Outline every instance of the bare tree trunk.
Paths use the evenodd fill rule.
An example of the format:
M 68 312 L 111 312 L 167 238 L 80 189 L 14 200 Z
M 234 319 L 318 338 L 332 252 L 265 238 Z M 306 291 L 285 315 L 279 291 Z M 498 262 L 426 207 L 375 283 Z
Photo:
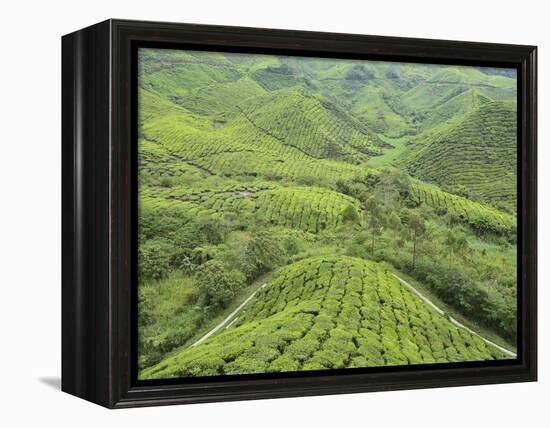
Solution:
M 371 250 L 371 254 L 372 258 L 374 256 L 374 252 L 375 236 L 375 227 L 373 226 L 372 231 L 372 235 Z
M 413 269 L 415 268 L 416 256 L 416 245 L 417 237 L 416 230 L 413 237 L 413 254 L 412 265 Z

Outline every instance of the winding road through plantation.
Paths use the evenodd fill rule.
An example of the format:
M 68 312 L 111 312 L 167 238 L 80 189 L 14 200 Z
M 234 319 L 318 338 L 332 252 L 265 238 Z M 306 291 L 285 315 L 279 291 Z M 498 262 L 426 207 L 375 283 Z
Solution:
M 242 309 L 256 294 L 260 290 L 266 287 L 268 283 L 265 283 L 257 289 L 246 299 L 229 315 L 220 323 L 206 334 L 199 339 L 190 346 L 193 347 L 199 344 L 215 333 L 219 330 L 237 315 Z

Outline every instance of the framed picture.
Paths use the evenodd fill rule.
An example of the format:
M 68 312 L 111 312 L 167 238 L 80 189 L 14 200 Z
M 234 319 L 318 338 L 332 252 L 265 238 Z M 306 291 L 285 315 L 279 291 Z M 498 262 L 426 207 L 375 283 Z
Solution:
M 63 153 L 63 341 L 62 390 L 109 408 L 529 381 L 536 381 L 536 47 L 526 46 L 197 25 L 109 20 L 62 37 Z

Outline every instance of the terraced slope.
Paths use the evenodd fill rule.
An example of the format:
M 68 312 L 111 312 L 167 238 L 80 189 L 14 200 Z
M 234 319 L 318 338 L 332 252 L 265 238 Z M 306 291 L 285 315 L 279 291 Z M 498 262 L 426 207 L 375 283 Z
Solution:
M 249 77 L 245 76 L 238 80 L 218 83 L 217 82 L 209 85 L 191 90 L 186 94 L 175 99 L 176 103 L 196 113 L 204 115 L 214 115 L 234 110 L 237 104 L 247 99 L 265 94 L 265 90 Z
M 361 172 L 361 168 L 343 159 L 316 159 L 316 155 L 321 156 L 321 150 L 329 157 L 345 156 L 350 161 L 367 156 L 364 152 L 368 150 L 377 151 L 379 147 L 370 145 L 372 141 L 383 144 L 377 137 L 360 128 L 355 128 L 356 123 L 324 109 L 318 100 L 309 99 L 308 104 L 315 103 L 316 110 L 294 106 L 292 111 L 280 112 L 298 120 L 286 136 L 273 130 L 274 122 L 260 110 L 253 114 L 245 113 L 245 109 L 252 113 L 252 104 L 242 107 L 242 111 L 232 111 L 212 117 L 205 116 L 169 101 L 157 92 L 141 89 L 140 94 L 140 120 L 143 124 L 140 129 L 144 153 L 150 150 L 155 153 L 151 158 L 161 156 L 174 158 L 184 163 L 192 164 L 214 174 L 251 176 L 268 175 L 273 178 L 289 178 L 307 183 L 312 176 L 333 184 L 338 180 Z M 314 120 L 323 120 L 324 126 L 315 127 Z M 316 116 L 307 120 L 308 115 Z
M 243 74 L 236 68 L 230 64 L 225 64 L 212 61 L 198 60 L 187 55 L 187 58 L 179 60 L 175 57 L 172 62 L 166 63 L 153 60 L 146 62 L 147 55 L 143 55 L 145 60 L 140 71 L 140 87 L 147 89 L 156 91 L 165 95 L 175 101 L 180 97 L 188 94 L 190 90 L 197 88 L 205 87 L 212 84 L 237 81 Z
M 469 89 L 476 89 L 482 92 L 487 96 L 494 99 L 506 99 L 515 100 L 515 80 L 500 76 L 489 76 L 471 67 L 448 67 L 442 69 L 412 88 L 402 96 L 403 103 L 418 110 L 427 111 Z
M 198 158 L 196 162 L 214 173 L 229 176 L 249 176 L 254 177 L 263 175 L 272 179 L 278 180 L 282 178 L 289 178 L 300 183 L 307 183 L 312 179 L 325 182 L 331 188 L 339 179 L 352 177 L 357 174 L 362 172 L 360 168 L 349 163 L 326 160 L 300 159 L 291 159 L 278 155 L 252 150 L 243 150 L 241 151 L 225 151 L 203 158 Z
M 413 182 L 411 185 L 411 197 L 413 201 L 431 206 L 442 213 L 448 213 L 460 219 L 471 226 L 475 230 L 482 233 L 515 234 L 517 226 L 517 221 L 515 216 L 496 209 L 487 205 L 445 192 L 435 186 L 419 182 Z
M 516 345 L 516 281 L 515 216 L 509 213 L 515 202 L 506 193 L 513 178 L 495 159 L 510 165 L 507 131 L 511 124 L 498 115 L 515 117 L 515 106 L 495 100 L 515 100 L 515 79 L 467 67 L 184 51 L 145 49 L 140 52 L 138 105 L 139 267 L 140 378 L 212 375 L 498 359 L 507 357 L 439 314 L 371 259 L 410 275 L 445 303 L 454 316 L 498 343 Z M 234 318 L 199 345 L 186 349 L 241 304 L 267 279 L 268 283 Z M 390 162 L 394 168 L 377 168 Z M 408 167 L 419 179 L 405 173 Z
M 389 137 L 399 137 L 405 135 L 413 135 L 431 128 L 442 120 L 447 120 L 456 114 L 461 115 L 477 105 L 477 97 L 498 100 L 515 100 L 516 94 L 515 79 L 509 77 L 488 75 L 471 67 L 442 67 L 425 64 L 360 63 L 324 60 L 317 61 L 305 61 L 302 66 L 311 74 L 315 89 L 350 112 L 374 131 Z
M 430 110 L 430 114 L 423 122 L 423 126 L 429 128 L 435 127 L 439 124 L 445 124 L 452 120 L 456 120 L 478 108 L 485 103 L 493 101 L 480 90 L 475 88 L 464 90 L 459 89 L 456 93 L 451 93 L 450 99 L 443 99 Z
M 501 102 L 490 102 L 482 105 L 459 122 L 427 143 L 409 159 L 407 169 L 413 175 L 423 180 L 435 183 L 459 194 L 462 188 L 470 198 L 492 203 L 515 212 L 516 200 L 515 196 L 517 179 L 516 168 L 516 104 Z
M 253 214 L 272 225 L 277 225 L 315 233 L 327 228 L 335 227 L 345 222 L 344 215 L 346 209 L 353 208 L 356 214 L 356 222 L 360 222 L 360 209 L 359 202 L 353 198 L 340 193 L 321 188 L 292 186 L 288 187 L 277 186 L 269 183 L 260 183 L 253 185 L 247 185 L 239 184 L 217 189 L 186 189 L 178 188 L 173 190 L 163 189 L 143 189 L 142 194 L 142 201 L 154 207 L 169 207 L 178 206 L 179 210 L 203 216 L 216 216 L 221 213 L 230 212 Z
M 300 88 L 291 90 L 279 91 L 251 99 L 239 106 L 241 110 L 252 124 L 285 144 L 296 148 L 315 158 L 337 158 L 359 154 L 372 155 L 380 154 L 380 147 L 384 144 L 377 136 L 351 117 L 329 102 L 321 100 L 304 89 Z
M 258 67 L 251 73 L 251 77 L 266 90 L 271 91 L 288 88 L 298 85 L 302 82 L 289 66 L 276 60 L 274 60 L 263 67 Z
M 385 135 L 397 137 L 406 133 L 411 129 L 411 124 L 407 118 L 401 114 L 393 107 L 392 100 L 388 94 L 394 92 L 374 85 L 363 85 L 353 92 L 353 101 L 349 106 L 351 112 L 371 129 L 374 131 Z
M 346 195 L 324 189 L 303 187 L 290 187 L 288 188 L 278 188 L 261 193 L 257 201 L 258 215 L 274 224 L 315 232 L 344 223 L 343 213 L 349 206 L 353 207 L 359 220 L 360 207 L 357 200 Z
M 463 329 L 458 328 L 406 288 L 376 263 L 349 257 L 316 257 L 301 261 L 283 268 L 239 315 L 235 324 L 194 347 L 177 351 L 158 364 L 143 372 L 143 379 L 289 371 L 357 367 L 370 367 L 458 361 L 475 361 L 507 358 L 504 354 Z

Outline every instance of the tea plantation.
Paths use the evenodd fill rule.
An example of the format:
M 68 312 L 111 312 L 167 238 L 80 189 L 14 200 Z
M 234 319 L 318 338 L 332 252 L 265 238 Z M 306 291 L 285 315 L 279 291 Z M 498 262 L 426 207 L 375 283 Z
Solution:
M 517 117 L 515 103 L 507 102 L 487 102 L 467 115 L 464 119 L 430 140 L 416 153 L 409 163 L 408 169 L 410 173 L 424 180 L 436 183 L 480 201 L 490 202 L 496 206 L 514 212 L 516 205 L 517 167 L 516 147 L 517 143 L 516 127 Z
M 482 233 L 488 232 L 504 234 L 513 234 L 516 230 L 516 220 L 515 216 L 486 205 L 452 194 L 443 191 L 437 187 L 418 182 L 411 184 L 411 198 L 419 203 L 428 205 L 443 213 L 447 213 L 467 223 L 474 229 Z
M 144 379 L 474 361 L 511 357 L 450 320 L 451 316 L 490 341 L 515 352 L 517 326 L 515 145 L 516 83 L 513 71 L 500 76 L 484 68 L 140 48 L 138 90 L 138 376 Z M 396 279 L 393 273 L 407 278 L 446 313 L 439 313 Z M 242 310 L 207 339 L 193 346 L 251 296 Z
M 458 328 L 404 287 L 378 264 L 360 259 L 347 257 L 315 257 L 300 261 L 281 270 L 268 284 L 230 327 L 200 345 L 176 352 L 161 363 L 143 372 L 143 379 L 156 377 L 160 378 L 328 369 L 333 368 L 366 367 L 498 359 L 507 358 L 504 354 L 463 329 Z

